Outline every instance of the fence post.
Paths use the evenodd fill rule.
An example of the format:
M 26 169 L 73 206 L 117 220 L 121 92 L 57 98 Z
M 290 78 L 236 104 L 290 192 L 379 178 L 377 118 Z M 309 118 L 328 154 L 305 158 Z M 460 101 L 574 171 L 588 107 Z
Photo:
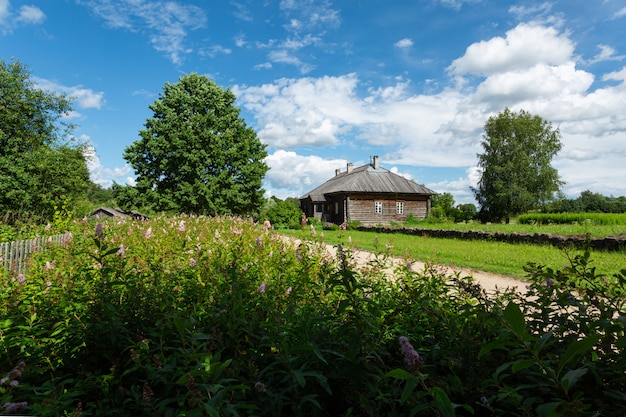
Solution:
M 0 243 L 0 259 L 2 262 L 0 266 L 5 272 L 12 272 L 16 274 L 21 274 L 26 272 L 26 268 L 27 260 L 32 253 L 42 251 L 45 247 L 45 243 L 48 242 L 60 245 L 64 243 L 65 234 L 48 237 L 38 237 L 31 239 L 9 242 Z

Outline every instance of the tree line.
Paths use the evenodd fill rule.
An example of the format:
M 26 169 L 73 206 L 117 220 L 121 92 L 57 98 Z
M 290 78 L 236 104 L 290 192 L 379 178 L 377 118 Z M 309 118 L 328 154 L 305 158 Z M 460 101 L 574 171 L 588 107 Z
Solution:
M 90 181 L 85 150 L 88 144 L 76 139 L 72 134 L 75 127 L 66 116 L 72 112 L 73 99 L 64 94 L 42 91 L 31 78 L 28 68 L 16 60 L 10 63 L 0 60 L 0 214 L 4 214 L 3 223 L 11 223 L 18 217 L 29 217 L 40 222 L 49 221 L 62 205 L 83 212 L 94 205 L 114 204 L 124 209 L 135 209 L 150 213 L 189 213 L 211 215 L 271 215 L 282 223 L 286 216 L 299 217 L 297 199 L 292 199 L 283 205 L 278 198 L 265 199 L 262 181 L 269 168 L 264 161 L 267 156 L 266 146 L 246 123 L 235 104 L 236 96 L 228 89 L 222 89 L 206 76 L 193 73 L 181 76 L 177 83 L 166 83 L 158 97 L 148 108 L 153 112 L 139 132 L 139 138 L 124 149 L 123 157 L 132 167 L 137 177 L 135 186 L 115 184 L 108 190 Z M 466 221 L 476 219 L 486 222 L 509 222 L 512 217 L 531 211 L 564 212 L 592 211 L 617 213 L 626 212 L 626 197 L 607 197 L 586 190 L 577 199 L 566 199 L 560 191 L 564 183 L 550 161 L 562 148 L 560 130 L 542 118 L 522 110 L 516 112 L 506 108 L 486 121 L 481 144 L 483 152 L 477 155 L 480 178 L 476 187 L 471 188 L 478 204 L 455 204 L 452 195 L 444 193 L 433 196 L 431 217 Z

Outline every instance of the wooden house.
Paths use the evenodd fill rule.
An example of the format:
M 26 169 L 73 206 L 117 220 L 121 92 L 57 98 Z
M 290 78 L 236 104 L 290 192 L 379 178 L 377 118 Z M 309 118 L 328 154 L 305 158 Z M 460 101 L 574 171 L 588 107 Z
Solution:
M 351 163 L 347 163 L 347 169 L 344 173 L 337 169 L 334 176 L 323 184 L 300 197 L 301 208 L 307 217 L 313 217 L 325 222 L 340 224 L 352 221 L 358 221 L 364 224 L 385 224 L 405 221 L 411 214 L 416 218 L 422 219 L 430 214 L 430 198 L 435 192 L 425 187 L 392 172 L 380 166 L 378 156 L 374 156 L 372 163 L 355 169 Z

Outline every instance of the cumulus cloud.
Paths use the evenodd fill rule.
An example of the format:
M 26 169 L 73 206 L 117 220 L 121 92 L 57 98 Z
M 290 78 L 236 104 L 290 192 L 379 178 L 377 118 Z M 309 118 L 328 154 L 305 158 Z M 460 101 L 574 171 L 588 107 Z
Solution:
M 265 160 L 270 169 L 266 175 L 265 180 L 267 184 L 267 188 L 271 188 L 274 195 L 280 198 L 295 197 L 316 187 L 324 182 L 333 176 L 336 169 L 345 169 L 347 162 L 345 159 L 324 159 L 318 156 L 308 156 L 300 155 L 292 151 L 279 150 L 268 156 Z M 293 175 L 294 172 L 298 172 L 298 175 Z
M 17 28 L 23 26 L 40 24 L 44 21 L 46 17 L 43 11 L 38 7 L 31 5 L 22 5 L 16 12 L 12 11 L 10 1 L 8 0 L 0 0 L 0 30 L 5 34 L 10 33 Z
M 195 30 L 205 27 L 207 20 L 203 9 L 193 5 L 170 1 L 136 0 L 132 1 L 112 0 L 78 0 L 79 4 L 84 4 L 96 15 L 105 21 L 108 26 L 117 29 L 122 29 L 145 34 L 149 38 L 152 45 L 157 51 L 165 53 L 174 64 L 181 64 L 184 55 L 192 51 L 186 44 L 187 35 L 189 30 Z
M 254 114 L 260 139 L 275 150 L 272 161 L 272 183 L 293 190 L 309 188 L 291 173 L 300 171 L 304 163 L 317 160 L 297 154 L 301 150 L 330 146 L 334 149 L 368 149 L 379 146 L 393 146 L 395 150 L 383 155 L 388 164 L 404 171 L 403 167 L 448 167 L 466 170 L 466 177 L 425 185 L 439 192 L 452 192 L 458 202 L 473 202 L 473 197 L 469 187 L 477 184 L 479 173 L 476 167 L 476 154 L 482 152 L 480 144 L 484 124 L 489 117 L 508 107 L 515 111 L 524 109 L 551 122 L 562 134 L 563 150 L 553 161 L 566 183 L 565 192 L 569 194 L 592 188 L 598 192 L 624 195 L 620 178 L 626 177 L 626 167 L 618 160 L 625 157 L 622 144 L 626 142 L 626 115 L 622 112 L 626 98 L 626 67 L 600 76 L 605 84 L 597 85 L 594 75 L 577 66 L 574 44 L 568 35 L 553 27 L 521 23 L 501 36 L 468 45 L 466 52 L 449 66 L 450 77 L 473 76 L 473 85 L 466 84 L 458 88 L 449 87 L 430 94 L 416 94 L 411 90 L 409 81 L 400 79 L 384 87 L 371 89 L 354 74 L 333 77 L 285 79 L 254 87 L 238 86 L 234 88 L 242 107 Z M 334 167 L 318 177 L 306 175 L 315 185 L 331 177 Z M 585 180 L 591 170 L 598 179 L 596 185 Z M 612 56 L 607 49 L 603 57 Z
M 553 27 L 530 25 L 523 23 L 508 31 L 504 37 L 496 37 L 486 41 L 480 41 L 469 46 L 462 57 L 454 60 L 448 69 L 452 75 L 473 75 L 486 76 L 533 67 L 538 64 L 557 65 L 564 64 L 571 60 L 574 50 L 574 43 L 564 34 L 560 33 Z
M 131 171 L 130 165 L 126 164 L 122 167 L 108 168 L 103 166 L 97 154 L 96 150 L 88 136 L 83 135 L 80 140 L 88 145 L 84 148 L 84 154 L 86 159 L 91 181 L 105 188 L 109 188 L 113 183 L 113 181 L 123 184 L 129 184 L 129 180 L 134 181 L 133 177 L 127 177 Z

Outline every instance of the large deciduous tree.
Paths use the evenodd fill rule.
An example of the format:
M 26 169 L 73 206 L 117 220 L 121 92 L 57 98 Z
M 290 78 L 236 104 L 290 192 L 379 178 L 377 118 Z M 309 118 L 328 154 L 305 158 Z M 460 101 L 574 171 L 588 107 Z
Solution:
M 74 126 L 66 121 L 65 117 L 72 109 L 71 100 L 66 95 L 43 91 L 33 82 L 26 66 L 17 61 L 7 64 L 4 60 L 0 60 L 0 213 L 8 219 L 13 218 L 5 214 L 10 213 L 19 217 L 26 215 L 49 218 L 54 214 L 55 207 L 60 207 L 64 203 L 71 203 L 84 196 L 90 182 L 88 169 L 81 144 L 70 138 Z
M 246 214 L 255 212 L 262 206 L 263 198 L 262 180 L 269 167 L 263 161 L 267 154 L 264 146 L 253 131 L 240 116 L 240 109 L 234 105 L 236 98 L 230 89 L 224 90 L 205 76 L 192 73 L 182 77 L 174 84 L 167 83 L 158 99 L 149 106 L 154 115 L 145 122 L 145 128 L 139 132 L 141 138 L 126 148 L 124 155 L 137 174 L 136 193 L 117 191 L 121 195 L 137 195 L 151 210 L 205 214 Z
M 478 166 L 481 170 L 481 177 L 476 188 L 472 188 L 480 208 L 480 218 L 485 221 L 500 221 L 504 220 L 508 223 L 511 217 L 525 212 L 551 200 L 558 191 L 563 183 L 559 178 L 557 170 L 551 166 L 551 161 L 562 147 L 560 131 L 539 116 L 532 115 L 525 111 L 513 112 L 507 108 L 503 112 L 489 118 L 486 124 L 482 144 L 485 153 L 478 154 Z

